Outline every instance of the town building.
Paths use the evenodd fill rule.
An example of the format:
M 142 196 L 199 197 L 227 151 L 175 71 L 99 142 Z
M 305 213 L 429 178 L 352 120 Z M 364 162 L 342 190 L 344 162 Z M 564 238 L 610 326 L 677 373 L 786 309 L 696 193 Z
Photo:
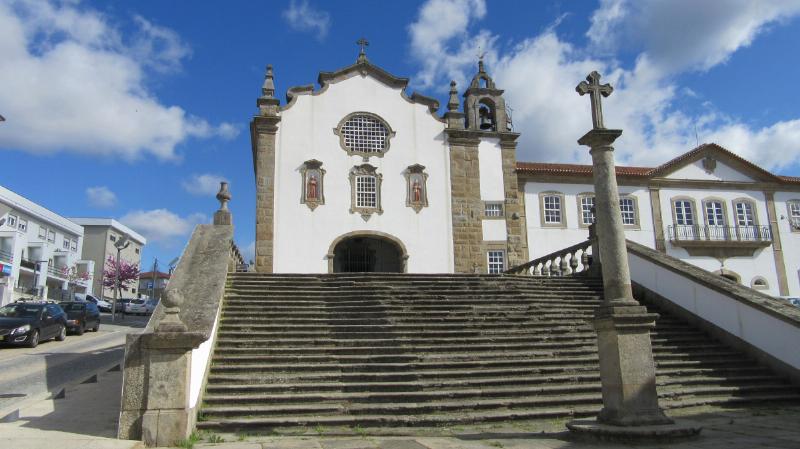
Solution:
M 594 221 L 591 166 L 516 162 L 517 137 L 501 91 L 480 61 L 477 72 L 461 95 L 452 81 L 446 113 L 438 115 L 439 101 L 416 93 L 406 94 L 408 79 L 397 77 L 371 63 L 362 50 L 355 64 L 333 72 L 320 72 L 317 89 L 312 85 L 288 88 L 285 105 L 275 96 L 273 68 L 268 67 L 251 133 L 256 189 L 256 271 L 280 273 L 320 273 L 358 271 L 426 273 L 496 273 L 587 239 L 589 224 Z M 800 295 L 800 179 L 773 175 L 715 144 L 706 144 L 658 167 L 618 167 L 622 212 L 628 238 L 772 295 Z
M 159 271 L 150 271 L 146 272 L 141 272 L 139 278 L 137 295 L 140 297 L 146 297 L 152 299 L 160 300 L 171 276 L 170 273 L 166 273 Z
M 95 267 L 94 261 L 82 258 L 84 231 L 81 226 L 34 202 L 0 185 L 0 264 L 2 268 L 0 278 L 0 306 L 21 298 L 37 297 L 55 299 L 66 299 L 73 293 L 86 292 L 92 285 Z
M 146 238 L 114 219 L 108 218 L 69 218 L 74 222 L 82 226 L 84 230 L 83 258 L 94 261 L 94 274 L 92 286 L 92 292 L 110 300 L 114 295 L 113 289 L 103 287 L 103 274 L 105 265 L 109 258 L 116 260 L 118 254 L 115 243 L 124 236 L 128 237 L 129 245 L 119 252 L 120 259 L 137 266 L 141 266 L 141 252 L 146 242 Z M 123 288 L 122 295 L 135 296 L 138 292 L 138 283 L 131 287 Z

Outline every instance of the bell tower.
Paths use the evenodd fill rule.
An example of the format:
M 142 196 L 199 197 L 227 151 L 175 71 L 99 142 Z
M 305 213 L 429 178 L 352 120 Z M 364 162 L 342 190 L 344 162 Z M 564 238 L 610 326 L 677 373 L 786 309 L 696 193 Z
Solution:
M 478 64 L 478 70 L 464 94 L 464 113 L 466 117 L 466 128 L 472 130 L 490 132 L 511 132 L 511 124 L 506 112 L 505 100 L 502 95 L 504 91 L 496 88 L 495 83 L 485 70 L 482 55 Z

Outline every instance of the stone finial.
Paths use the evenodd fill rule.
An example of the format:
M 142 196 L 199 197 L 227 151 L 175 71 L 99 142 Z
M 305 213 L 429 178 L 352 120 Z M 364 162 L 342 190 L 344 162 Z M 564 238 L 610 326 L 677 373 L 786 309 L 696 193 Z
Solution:
M 274 84 L 273 69 L 272 64 L 266 66 L 266 71 L 265 78 L 264 82 L 262 86 L 262 98 L 274 98 L 275 88 Z
M 156 332 L 186 332 L 187 328 L 180 318 L 180 306 L 184 301 L 184 297 L 180 290 L 173 288 L 166 291 L 162 301 L 165 308 L 164 316 L 156 328 Z
M 479 73 L 485 73 L 484 60 L 485 52 L 481 52 L 479 56 L 478 67 Z
M 576 87 L 576 91 L 582 96 L 586 94 L 590 94 L 590 98 L 592 113 L 593 129 L 604 129 L 602 106 L 602 97 L 608 97 L 613 91 L 613 87 L 609 84 L 600 85 L 599 81 L 602 76 L 596 71 L 592 71 L 586 78 L 586 80 L 579 83 Z
M 216 199 L 220 202 L 220 210 L 228 210 L 227 204 L 232 198 L 228 189 L 228 182 L 222 181 L 220 184 L 220 189 L 216 195 Z
M 232 217 L 231 213 L 228 209 L 227 203 L 232 199 L 231 195 L 228 189 L 228 182 L 222 181 L 220 184 L 220 189 L 215 198 L 220 202 L 220 208 L 214 214 L 214 218 L 213 223 L 216 225 L 232 225 Z
M 460 105 L 459 101 L 458 94 L 456 87 L 456 81 L 452 80 L 450 83 L 449 100 L 447 106 L 449 111 L 457 111 Z

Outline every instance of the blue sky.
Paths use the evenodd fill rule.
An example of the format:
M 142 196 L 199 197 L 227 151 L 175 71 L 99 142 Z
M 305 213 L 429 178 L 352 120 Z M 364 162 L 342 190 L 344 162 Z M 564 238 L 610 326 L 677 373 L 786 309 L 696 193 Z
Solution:
M 230 1 L 226 2 L 168 1 L 1 1 L 0 6 L 0 112 L 7 120 L 0 124 L 1 184 L 65 216 L 115 217 L 150 238 L 142 258 L 146 269 L 156 256 L 163 263 L 179 255 L 194 224 L 208 221 L 217 204 L 213 197 L 220 178 L 230 181 L 237 243 L 247 249 L 254 239 L 254 192 L 248 127 L 267 63 L 273 64 L 280 99 L 288 87 L 316 82 L 318 71 L 332 71 L 354 62 L 359 48 L 354 43 L 361 35 L 369 39 L 369 60 L 394 74 L 411 78 L 409 90 L 436 97 L 445 105 L 450 78 L 461 85 L 473 75 L 478 52 L 485 52 L 488 69 L 512 106 L 516 132 L 522 133 L 518 160 L 589 163 L 588 153 L 574 142 L 590 125 L 588 101 L 575 95 L 574 87 L 590 70 L 598 70 L 617 90 L 605 103 L 607 125 L 625 130 L 617 146 L 618 163 L 656 165 L 692 148 L 696 142 L 713 141 L 779 174 L 800 176 L 800 119 L 796 44 L 800 39 L 800 1 L 691 0 L 515 1 L 449 0 L 405 1 Z

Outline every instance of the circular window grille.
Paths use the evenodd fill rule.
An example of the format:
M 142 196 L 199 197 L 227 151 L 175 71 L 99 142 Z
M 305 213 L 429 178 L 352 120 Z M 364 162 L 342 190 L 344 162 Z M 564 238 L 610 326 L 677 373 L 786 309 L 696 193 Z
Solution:
M 369 153 L 381 153 L 386 149 L 387 139 L 389 132 L 386 127 L 380 120 L 368 115 L 355 115 L 346 121 L 342 126 L 340 132 L 344 139 L 344 145 L 351 151 Z

